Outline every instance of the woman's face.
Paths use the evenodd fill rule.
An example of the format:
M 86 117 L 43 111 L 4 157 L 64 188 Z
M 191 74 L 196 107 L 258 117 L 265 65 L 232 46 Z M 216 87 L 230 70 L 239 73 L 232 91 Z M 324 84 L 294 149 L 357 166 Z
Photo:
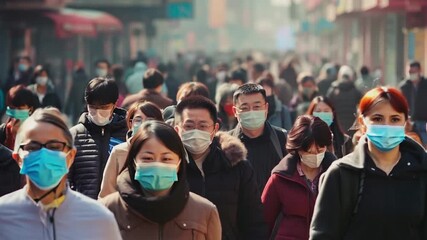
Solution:
M 39 75 L 39 77 L 48 77 L 48 75 L 46 71 L 42 71 Z
M 314 112 L 332 112 L 332 108 L 330 106 L 323 102 L 319 102 L 315 107 L 313 111 Z
M 398 112 L 393 108 L 389 101 L 381 101 L 375 105 L 367 112 L 363 118 L 359 118 L 359 122 L 361 125 L 364 132 L 366 132 L 366 124 L 377 125 L 382 125 L 403 126 L 406 121 L 404 113 Z
M 140 125 L 145 121 L 147 120 L 147 117 L 139 108 L 135 113 L 132 119 L 131 123 L 131 127 L 139 126 Z
M 299 150 L 298 151 L 298 152 L 300 156 L 317 154 L 325 152 L 327 148 L 325 147 L 327 146 L 321 147 L 315 144 L 312 144 L 308 150 L 307 151 L 301 150 L 303 149 Z
M 153 138 L 147 139 L 137 154 L 135 158 L 135 163 L 142 163 L 159 162 L 173 165 L 177 165 L 177 171 L 179 167 L 180 157 L 175 153 L 169 149 L 159 140 L 155 137 L 151 137 Z

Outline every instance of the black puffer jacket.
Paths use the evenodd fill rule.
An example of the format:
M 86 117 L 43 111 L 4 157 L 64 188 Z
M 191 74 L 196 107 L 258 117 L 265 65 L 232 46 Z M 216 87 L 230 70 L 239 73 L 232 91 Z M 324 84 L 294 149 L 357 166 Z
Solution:
M 427 121 L 427 112 L 425 109 L 425 104 L 427 101 L 427 78 L 422 77 L 419 83 L 416 92 L 415 90 L 414 83 L 410 80 L 406 80 L 400 83 L 399 87 L 401 91 L 407 100 L 409 105 L 409 111 L 411 116 L 411 120 L 417 121 Z
M 311 223 L 310 240 L 335 240 L 342 239 L 347 240 L 360 239 L 373 240 L 381 239 L 398 240 L 403 239 L 412 240 L 427 239 L 427 156 L 424 148 L 410 138 L 406 138 L 400 145 L 401 158 L 388 175 L 374 165 L 374 161 L 369 157 L 366 137 L 362 136 L 353 152 L 334 162 L 321 178 L 319 183 L 320 189 Z
M 4 195 L 17 190 L 21 188 L 21 180 L 20 169 L 17 163 L 12 157 L 12 151 L 6 147 L 0 144 L 0 197 Z
M 226 133 L 218 133 L 214 139 L 210 147 L 210 151 L 203 163 L 204 178 L 191 156 L 187 169 L 187 177 L 191 191 L 208 199 L 216 205 L 219 213 L 222 227 L 222 240 L 237 239 L 268 239 L 267 226 L 262 215 L 262 205 L 260 199 L 260 195 L 253 170 L 245 159 L 247 151 L 242 143 L 236 138 L 231 136 Z
M 122 109 L 116 108 L 114 111 L 113 119 L 111 123 L 103 127 L 100 127 L 90 121 L 87 116 L 87 112 L 82 114 L 77 125 L 71 128 L 70 130 L 74 138 L 74 142 L 77 152 L 74 162 L 70 169 L 69 176 L 70 185 L 72 189 L 82 193 L 92 198 L 96 199 L 100 190 L 100 186 L 104 169 L 112 147 L 117 144 L 126 140 L 127 125 L 126 124 L 126 111 Z

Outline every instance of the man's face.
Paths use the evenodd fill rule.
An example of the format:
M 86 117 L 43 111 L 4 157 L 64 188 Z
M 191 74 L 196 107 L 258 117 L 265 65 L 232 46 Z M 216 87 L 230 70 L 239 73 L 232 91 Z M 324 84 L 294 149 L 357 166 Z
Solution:
M 192 130 L 196 129 L 207 132 L 211 134 L 211 140 L 212 140 L 219 127 L 219 124 L 214 122 L 208 110 L 200 108 L 201 109 L 185 109 L 183 110 L 180 123 L 177 123 L 176 127 L 175 127 L 181 137 L 183 132 Z
M 418 76 L 421 72 L 421 69 L 417 67 L 411 67 L 409 68 L 409 72 L 410 76 L 412 74 L 418 74 Z
M 100 62 L 97 64 L 97 68 L 100 69 L 107 70 L 108 72 L 108 64 L 104 62 Z
M 240 122 L 240 114 L 243 113 L 252 111 L 256 111 L 265 110 L 266 117 L 267 116 L 268 110 L 268 104 L 261 93 L 254 93 L 256 94 L 251 94 L 243 95 L 243 94 L 238 97 L 233 109 L 234 109 L 235 116 Z

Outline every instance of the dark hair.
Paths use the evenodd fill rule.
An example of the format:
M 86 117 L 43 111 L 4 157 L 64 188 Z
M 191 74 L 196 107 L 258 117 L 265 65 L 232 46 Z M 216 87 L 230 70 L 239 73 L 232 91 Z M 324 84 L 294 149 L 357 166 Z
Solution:
M 209 99 L 202 96 L 191 96 L 186 98 L 185 98 L 176 106 L 175 113 L 175 124 L 177 124 L 181 122 L 182 114 L 185 109 L 206 109 L 209 113 L 214 123 L 216 123 L 218 118 L 217 114 L 217 110 L 214 103 Z
M 240 95 L 248 95 L 260 93 L 263 97 L 266 102 L 266 93 L 264 89 L 261 85 L 253 83 L 246 83 L 241 86 L 234 92 L 233 97 L 233 102 L 235 105 Z
M 184 147 L 180 138 L 178 134 L 173 127 L 163 122 L 152 120 L 142 123 L 138 131 L 132 138 L 130 141 L 129 152 L 126 159 L 126 163 L 122 171 L 127 167 L 132 181 L 136 186 L 140 186 L 136 180 L 134 180 L 136 166 L 134 160 L 136 156 L 146 141 L 152 138 L 156 138 L 165 145 L 164 146 L 179 156 L 181 160 L 180 165 L 179 171 L 181 175 L 185 171 L 186 157 L 187 156 Z
M 154 89 L 160 86 L 164 83 L 164 78 L 160 71 L 156 70 L 158 69 L 150 68 L 144 74 L 142 81 L 144 88 L 149 89 Z
M 17 62 L 17 63 L 21 60 L 25 60 L 31 63 L 32 61 L 30 57 L 28 56 L 18 56 L 20 57 L 16 57 L 15 62 Z
M 131 122 L 136 112 L 139 110 L 148 118 L 153 120 L 164 121 L 162 115 L 162 113 L 159 107 L 153 103 L 145 101 L 146 100 L 142 100 L 132 104 L 130 108 L 128 109 L 126 117 L 127 123 L 129 130 L 132 126 L 131 127 Z
M 404 114 L 406 120 L 408 119 L 408 115 L 409 107 L 406 99 L 403 95 L 399 90 L 395 88 L 381 87 L 376 88 L 372 89 L 365 94 L 360 101 L 359 106 L 359 113 L 364 116 L 368 111 L 372 109 L 376 104 L 382 101 L 388 101 L 391 105 L 393 109 L 400 113 Z
M 96 77 L 89 82 L 86 88 L 85 93 L 85 100 L 87 104 L 99 105 L 103 105 L 112 103 L 116 103 L 119 95 L 118 87 L 115 81 L 109 78 L 101 77 Z
M 255 70 L 257 72 L 261 73 L 265 71 L 265 66 L 263 64 L 259 63 L 255 63 L 253 66 L 253 70 Z
M 415 67 L 421 69 L 421 65 L 418 61 L 414 61 L 412 62 L 411 62 L 409 66 L 412 68 L 413 67 Z
M 31 80 L 31 83 L 36 83 L 36 78 L 39 77 L 44 71 L 49 77 L 49 71 L 47 67 L 42 65 L 39 65 L 35 67 Z
M 40 103 L 37 97 L 32 91 L 28 89 L 23 85 L 17 85 L 13 87 L 7 92 L 6 99 L 6 105 L 12 108 L 18 108 L 26 105 L 30 108 L 33 108 L 33 110 L 40 107 Z
M 239 68 L 231 72 L 229 79 L 230 80 L 239 80 L 243 82 L 241 83 L 246 83 L 247 81 L 247 75 L 245 71 L 241 68 Z
M 209 98 L 209 91 L 207 87 L 203 83 L 199 82 L 189 82 L 182 84 L 177 91 L 176 100 L 177 101 L 181 100 L 186 97 L 199 95 L 204 97 Z
M 272 78 L 268 77 L 264 77 L 260 78 L 257 82 L 257 83 L 262 86 L 266 86 L 265 85 L 270 87 L 271 89 L 275 89 L 275 87 L 274 80 Z
M 19 128 L 17 136 L 17 141 L 15 145 L 15 151 L 18 151 L 17 147 L 22 143 L 22 131 L 28 128 L 26 126 L 32 121 L 39 123 L 47 123 L 55 126 L 61 129 L 69 147 L 72 148 L 74 144 L 72 135 L 66 123 L 65 117 L 61 113 L 57 108 L 50 107 L 46 108 L 37 109 L 26 121 L 24 121 L 23 125 Z
M 369 74 L 369 68 L 366 66 L 362 66 L 360 70 L 360 72 L 362 75 L 366 75 Z
M 328 125 L 323 121 L 320 118 L 309 115 L 302 115 L 297 118 L 293 126 L 289 132 L 286 144 L 286 148 L 289 153 L 295 154 L 299 150 L 308 151 L 313 143 L 321 147 L 328 146 L 332 144 L 332 135 Z
M 96 66 L 100 63 L 104 63 L 108 65 L 107 66 L 109 69 L 111 66 L 110 62 L 106 59 L 100 59 L 95 62 L 95 66 Z
M 170 70 L 168 70 L 168 66 L 164 63 L 159 63 L 157 67 L 157 70 L 161 72 L 162 73 L 166 73 Z

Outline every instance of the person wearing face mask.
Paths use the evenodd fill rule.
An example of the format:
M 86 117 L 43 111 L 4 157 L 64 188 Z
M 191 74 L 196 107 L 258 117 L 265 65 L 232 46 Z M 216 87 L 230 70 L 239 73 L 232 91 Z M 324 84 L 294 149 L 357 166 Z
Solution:
M 247 151 L 242 143 L 236 138 L 224 132 L 218 133 L 219 125 L 217 121 L 217 111 L 213 102 L 206 98 L 199 96 L 192 96 L 183 99 L 177 106 L 175 113 L 175 127 L 188 153 L 187 178 L 191 191 L 204 197 L 211 201 L 217 206 L 222 226 L 222 239 L 267 239 L 267 230 L 262 215 L 262 206 L 260 200 L 260 194 L 257 187 L 254 172 L 246 158 Z
M 105 167 L 101 184 L 100 191 L 98 198 L 101 198 L 106 196 L 113 192 L 117 191 L 117 182 L 116 180 L 122 169 L 125 165 L 126 158 L 128 154 L 129 145 L 132 138 L 136 133 L 140 127 L 142 123 L 150 119 L 161 121 L 163 121 L 161 110 L 154 104 L 149 102 L 140 101 L 133 104 L 127 112 L 126 120 L 128 128 L 127 138 L 126 142 L 121 143 L 113 147 L 110 155 L 108 159 Z
M 186 170 L 187 162 L 185 149 L 176 131 L 170 126 L 162 122 L 150 120 L 142 124 L 139 131 L 131 140 L 125 166 L 117 180 L 118 192 L 109 195 L 101 200 L 114 214 L 124 240 L 143 239 L 175 239 L 179 240 L 196 239 L 206 239 L 216 240 L 221 238 L 221 226 L 217 209 L 214 204 L 194 193 L 190 192 L 186 177 Z
M 410 239 L 427 239 L 427 155 L 425 149 L 412 139 L 405 136 L 405 123 L 409 115 L 407 102 L 399 90 L 394 88 L 378 87 L 367 92 L 360 101 L 358 118 L 360 130 L 363 134 L 353 152 L 334 162 L 321 178 L 319 195 L 315 205 L 313 219 L 311 223 L 310 239 L 314 240 L 323 239 L 387 239 L 391 240 Z
M 287 134 L 286 130 L 272 125 L 267 120 L 269 105 L 267 102 L 266 92 L 260 84 L 249 83 L 241 86 L 236 90 L 233 96 L 234 110 L 235 115 L 239 122 L 235 129 L 228 132 L 233 136 L 237 137 L 245 146 L 248 151 L 248 159 L 254 170 L 259 192 L 262 192 L 271 174 L 271 171 L 287 153 L 285 147 Z
M 275 234 L 269 239 L 308 239 L 309 235 L 309 228 L 314 206 L 318 192 L 318 184 L 320 175 L 327 170 L 330 165 L 337 158 L 331 153 L 326 151 L 328 146 L 332 143 L 332 137 L 328 125 L 319 118 L 308 115 L 304 115 L 297 118 L 295 123 L 289 132 L 286 146 L 288 153 L 272 171 L 272 174 L 265 187 L 261 197 L 264 208 L 264 215 L 270 229 L 270 233 Z M 282 220 L 277 221 L 276 229 L 274 229 L 276 221 L 280 215 Z
M 87 110 L 80 117 L 78 124 L 69 129 L 73 134 L 75 145 L 77 149 L 77 155 L 75 159 L 75 164 L 71 167 L 69 177 L 71 188 L 88 196 L 95 199 L 98 197 L 103 173 L 105 166 L 113 147 L 126 141 L 126 134 L 128 130 L 126 119 L 126 110 L 117 108 L 115 104 L 118 98 L 118 87 L 114 80 L 106 78 L 95 78 L 88 82 L 85 92 L 85 101 L 87 105 Z
M 337 119 L 335 109 L 329 99 L 323 96 L 316 96 L 312 101 L 309 106 L 306 115 L 312 115 L 318 117 L 326 123 L 327 123 L 332 133 L 333 137 L 332 145 L 328 146 L 328 151 L 332 152 L 339 158 L 340 158 L 353 151 L 353 145 L 351 137 L 346 134 L 341 128 L 338 118 Z
M 427 112 L 425 106 L 426 101 L 427 103 L 427 80 L 422 74 L 421 64 L 415 61 L 409 64 L 409 79 L 405 80 L 400 83 L 399 87 L 409 104 L 409 109 L 410 121 L 413 122 L 413 128 L 415 132 L 419 135 L 425 147 L 427 146 L 427 134 L 426 130 L 427 116 Z
M 215 98 L 215 100 L 218 112 L 218 116 L 221 121 L 220 130 L 227 131 L 233 129 L 237 124 L 237 120 L 234 115 L 233 108 L 233 94 L 239 86 L 235 84 L 225 83 L 218 87 Z
M 298 82 L 298 92 L 294 94 L 293 98 L 291 99 L 289 107 L 290 107 L 293 121 L 299 116 L 305 114 L 310 103 L 312 99 L 318 95 L 318 90 L 317 85 L 313 76 L 307 72 L 303 72 L 298 75 L 297 84 Z
M 39 102 L 36 96 L 29 90 L 23 85 L 17 85 L 10 89 L 6 96 L 6 107 L 7 105 L 6 115 L 8 118 L 5 123 L 0 125 L 0 144 L 2 144 L 8 148 L 13 150 L 15 143 L 15 139 L 17 132 L 21 125 L 39 106 Z
M 282 104 L 278 97 L 274 94 L 275 86 L 273 77 L 270 73 L 265 77 L 263 77 L 258 80 L 258 84 L 259 84 L 265 89 L 266 93 L 267 100 L 268 106 L 268 112 L 267 119 L 272 125 L 288 130 L 290 130 L 292 126 L 291 115 L 288 107 Z
M 98 77 L 104 78 L 106 77 L 110 77 L 111 65 L 109 61 L 105 59 L 99 59 L 101 60 L 97 60 L 95 64 L 95 76 Z
M 343 130 L 346 131 L 353 125 L 355 118 L 356 108 L 363 94 L 355 87 L 355 74 L 352 68 L 344 65 L 340 67 L 338 74 L 338 79 L 334 82 L 333 82 L 326 95 L 331 102 L 335 107 L 337 118 L 342 126 Z
M 20 56 L 15 59 L 13 67 L 10 69 L 9 74 L 4 84 L 3 90 L 6 94 L 10 89 L 11 88 L 17 85 L 21 85 L 28 86 L 31 82 L 31 77 L 33 73 L 33 69 L 31 66 L 32 62 L 30 57 L 26 56 Z
M 56 108 L 37 109 L 33 115 L 26 120 L 19 130 L 13 156 L 21 168 L 20 173 L 26 176 L 26 186 L 22 189 L 11 193 L 0 198 L 0 223 L 0 238 L 5 240 L 20 239 L 106 239 L 114 240 L 121 239 L 119 230 L 112 213 L 101 204 L 81 194 L 71 190 L 67 183 L 67 174 L 76 154 L 76 150 L 73 145 L 72 136 L 61 114 Z
M 57 108 L 57 109 L 61 110 L 61 102 L 58 95 L 56 93 L 52 82 L 49 78 L 47 69 L 43 66 L 36 66 L 33 78 L 34 84 L 29 85 L 27 88 L 37 95 L 41 107 L 48 107 L 48 106 Z

